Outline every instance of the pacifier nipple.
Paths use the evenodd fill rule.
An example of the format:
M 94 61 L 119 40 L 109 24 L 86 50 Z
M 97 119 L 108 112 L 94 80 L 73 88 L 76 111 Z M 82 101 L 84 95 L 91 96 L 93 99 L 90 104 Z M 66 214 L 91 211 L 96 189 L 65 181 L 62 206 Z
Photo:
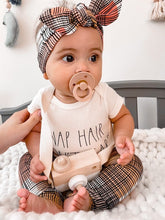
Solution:
M 74 98 L 78 101 L 83 102 L 91 99 L 91 98 L 93 94 L 93 90 L 95 86 L 95 80 L 93 76 L 87 72 L 80 72 L 72 76 L 71 80 L 70 78 L 69 86 L 70 90 L 73 94 Z

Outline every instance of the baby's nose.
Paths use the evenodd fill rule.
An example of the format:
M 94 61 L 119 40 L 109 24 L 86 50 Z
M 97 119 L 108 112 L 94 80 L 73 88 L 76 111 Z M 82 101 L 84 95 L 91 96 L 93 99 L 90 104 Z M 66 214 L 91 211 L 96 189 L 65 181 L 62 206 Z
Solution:
M 79 60 L 81 61 L 77 62 L 77 68 L 76 72 L 78 73 L 79 72 L 89 72 L 89 69 L 88 62 L 83 60 Z

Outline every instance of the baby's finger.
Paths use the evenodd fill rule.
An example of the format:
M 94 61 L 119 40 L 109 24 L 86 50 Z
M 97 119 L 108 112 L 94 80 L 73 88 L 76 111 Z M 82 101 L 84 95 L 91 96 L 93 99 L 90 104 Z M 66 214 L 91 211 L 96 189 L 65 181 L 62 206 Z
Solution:
M 117 160 L 119 161 L 117 161 L 119 165 L 123 166 L 127 165 L 130 161 L 120 161 L 120 159 Z
M 122 145 L 118 144 L 117 146 L 116 144 L 116 149 L 119 154 L 121 155 L 125 154 L 126 150 L 126 147 Z M 127 151 L 128 151 L 128 150 L 127 149 Z
M 32 159 L 30 166 L 30 168 L 34 173 L 38 173 L 38 174 L 43 172 L 45 168 L 45 167 L 42 162 L 38 159 L 34 159 L 36 158 Z
M 130 153 L 126 152 L 124 152 L 124 153 L 120 155 L 120 159 L 122 160 L 126 160 L 125 159 L 130 157 Z
M 30 167 L 30 175 L 34 178 L 35 175 L 40 175 L 43 171 L 44 170 L 39 170 L 35 167 Z
M 41 164 L 37 165 L 39 166 L 31 166 L 31 168 L 30 168 L 33 172 L 37 174 L 41 174 L 44 170 L 44 166 Z
M 128 141 L 127 139 L 127 147 L 130 153 L 130 154 L 134 154 L 135 150 L 134 143 L 133 145 L 132 141 Z
M 47 180 L 47 177 L 43 175 L 39 175 L 32 172 L 30 172 L 30 177 L 32 181 L 36 183 Z
M 125 165 L 129 163 L 129 160 L 128 159 L 124 159 L 124 160 L 119 158 L 117 161 L 119 165 L 125 166 Z
M 118 164 L 123 165 L 123 166 L 129 163 L 132 159 L 132 155 L 130 154 L 125 155 L 123 158 L 123 155 L 117 160 Z

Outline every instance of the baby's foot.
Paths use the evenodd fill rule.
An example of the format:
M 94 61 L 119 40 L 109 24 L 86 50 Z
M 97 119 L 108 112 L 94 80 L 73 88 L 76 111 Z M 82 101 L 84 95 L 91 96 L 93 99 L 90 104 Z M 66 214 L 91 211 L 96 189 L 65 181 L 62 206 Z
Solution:
M 89 194 L 85 187 L 81 187 L 75 195 L 71 197 L 66 199 L 64 202 L 64 211 L 68 212 L 77 211 L 81 210 L 88 211 L 90 206 L 90 199 Z
M 55 214 L 62 211 L 62 209 L 58 208 L 57 208 L 56 204 L 49 200 L 45 199 L 41 197 L 39 197 L 31 193 L 26 189 L 21 189 L 19 190 L 18 190 L 17 194 L 20 198 L 19 207 L 18 211 L 30 212 L 33 211 L 37 213 L 41 213 L 48 212 Z

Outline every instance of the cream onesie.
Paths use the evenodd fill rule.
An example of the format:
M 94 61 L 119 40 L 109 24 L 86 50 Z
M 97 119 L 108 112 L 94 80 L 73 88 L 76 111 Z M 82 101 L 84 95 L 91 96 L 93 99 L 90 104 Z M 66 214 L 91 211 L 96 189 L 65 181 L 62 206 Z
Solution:
M 111 122 L 110 119 L 115 117 L 119 112 L 124 102 L 122 97 L 120 96 L 111 88 L 105 83 L 99 83 L 95 89 L 92 97 L 89 101 L 83 102 L 78 102 L 71 104 L 67 104 L 63 103 L 57 99 L 54 95 L 55 87 L 49 87 L 40 89 L 39 91 L 32 101 L 32 102 L 28 107 L 29 112 L 32 113 L 37 109 L 41 109 L 42 121 L 40 143 L 40 158 L 46 168 L 45 173 L 46 176 L 49 176 L 51 168 L 52 160 L 52 155 L 53 151 L 59 155 L 71 155 L 80 152 L 88 150 L 94 148 L 96 151 L 98 153 L 107 148 L 108 149 L 107 160 L 109 157 L 110 153 L 114 146 L 114 142 Z

